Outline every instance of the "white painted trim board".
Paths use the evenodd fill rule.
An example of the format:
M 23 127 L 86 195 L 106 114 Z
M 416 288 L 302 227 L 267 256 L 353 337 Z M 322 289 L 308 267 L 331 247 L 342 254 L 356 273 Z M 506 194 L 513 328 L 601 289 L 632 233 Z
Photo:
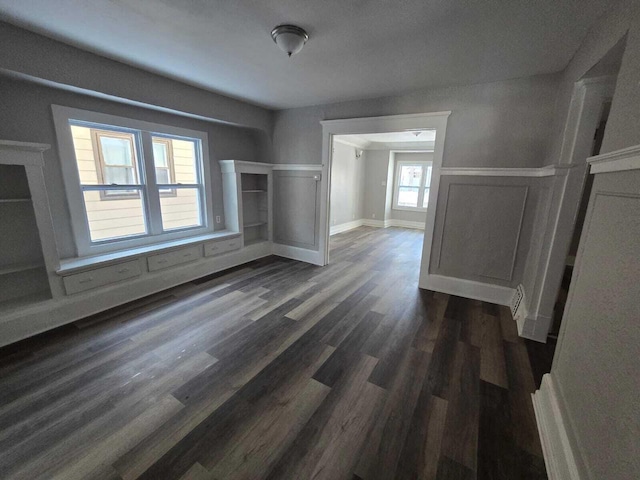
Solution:
M 590 173 L 592 174 L 633 170 L 640 169 L 640 144 L 632 147 L 627 148 L 587 158 L 587 161 L 590 165 Z
M 464 297 L 501 305 L 509 306 L 515 289 L 507 287 L 458 278 L 439 275 L 429 274 L 425 279 L 421 279 L 419 286 L 424 289 L 431 290 L 452 295 Z
M 549 480 L 579 480 L 586 477 L 581 476 L 567 430 L 567 423 L 563 418 L 560 399 L 551 374 L 544 374 L 541 386 L 532 396 L 534 410 Z

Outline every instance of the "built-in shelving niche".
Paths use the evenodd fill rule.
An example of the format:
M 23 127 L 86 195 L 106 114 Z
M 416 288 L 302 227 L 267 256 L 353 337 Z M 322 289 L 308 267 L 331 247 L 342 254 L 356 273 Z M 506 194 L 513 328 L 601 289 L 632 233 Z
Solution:
M 231 160 L 221 160 L 220 163 L 223 176 L 223 190 L 226 226 L 227 230 L 241 233 L 244 247 L 263 248 L 270 250 L 272 239 L 272 226 L 273 222 L 272 205 L 273 200 L 272 181 L 272 175 L 273 165 L 259 162 Z
M 241 173 L 243 219 L 244 241 L 245 246 L 251 244 L 269 240 L 269 213 L 268 190 L 268 177 L 264 174 Z
M 0 237 L 0 312 L 5 312 L 43 300 L 50 299 L 52 296 L 43 255 L 43 251 L 30 191 L 25 166 L 0 164 L 0 223 L 3 227 Z

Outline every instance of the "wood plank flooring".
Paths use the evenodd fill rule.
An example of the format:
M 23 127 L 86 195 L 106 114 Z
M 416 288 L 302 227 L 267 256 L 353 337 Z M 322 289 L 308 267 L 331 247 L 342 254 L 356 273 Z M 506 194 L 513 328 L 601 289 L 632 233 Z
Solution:
M 546 479 L 530 396 L 535 386 L 525 343 L 518 337 L 507 308 L 417 289 L 422 235 L 418 230 L 361 228 L 331 237 L 331 265 L 323 268 L 273 257 L 192 282 L 41 335 L 0 350 L 0 479 L 225 479 L 510 479 Z

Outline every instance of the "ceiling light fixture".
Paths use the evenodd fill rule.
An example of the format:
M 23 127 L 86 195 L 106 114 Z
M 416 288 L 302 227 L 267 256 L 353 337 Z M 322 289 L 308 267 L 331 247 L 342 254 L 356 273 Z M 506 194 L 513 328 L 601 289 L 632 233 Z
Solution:
M 309 37 L 305 30 L 295 25 L 279 25 L 272 30 L 271 37 L 281 50 L 282 49 L 290 57 L 300 51 L 308 40 Z

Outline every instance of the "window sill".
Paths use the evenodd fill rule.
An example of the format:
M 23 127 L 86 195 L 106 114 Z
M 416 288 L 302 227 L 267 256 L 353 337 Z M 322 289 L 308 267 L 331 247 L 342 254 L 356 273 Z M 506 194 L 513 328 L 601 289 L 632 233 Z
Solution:
M 209 234 L 190 237 L 167 241 L 160 243 L 138 247 L 125 249 L 113 252 L 97 255 L 61 260 L 60 267 L 56 272 L 58 275 L 63 276 L 117 263 L 124 260 L 128 260 L 189 245 L 215 240 L 221 240 L 238 237 L 240 233 L 225 230 Z
M 421 213 L 427 212 L 428 208 L 410 207 L 406 207 L 392 206 L 392 210 L 405 211 L 407 211 Z

